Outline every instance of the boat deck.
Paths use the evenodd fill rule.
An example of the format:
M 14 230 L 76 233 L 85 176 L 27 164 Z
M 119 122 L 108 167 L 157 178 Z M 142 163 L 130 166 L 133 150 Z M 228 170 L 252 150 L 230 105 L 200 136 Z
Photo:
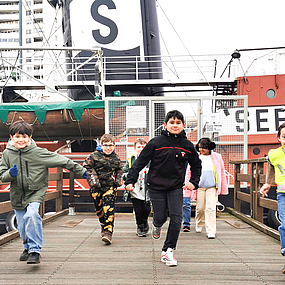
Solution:
M 105 246 L 100 239 L 100 228 L 97 218 L 94 213 L 78 213 L 73 216 L 63 216 L 44 226 L 44 242 L 41 263 L 37 265 L 29 265 L 18 260 L 23 249 L 20 237 L 0 246 L 0 284 L 158 284 L 280 284 L 284 284 L 285 278 L 281 271 L 285 263 L 285 259 L 280 254 L 280 245 L 279 241 L 264 234 L 249 225 L 226 213 L 218 213 L 216 239 L 208 240 L 205 233 L 196 233 L 193 222 L 190 233 L 181 232 L 175 256 L 178 261 L 178 267 L 168 267 L 160 261 L 161 250 L 165 237 L 167 225 L 164 225 L 161 239 L 155 240 L 149 235 L 144 238 L 138 238 L 135 234 L 135 222 L 132 214 L 117 214 L 115 220 L 115 229 L 112 246 Z

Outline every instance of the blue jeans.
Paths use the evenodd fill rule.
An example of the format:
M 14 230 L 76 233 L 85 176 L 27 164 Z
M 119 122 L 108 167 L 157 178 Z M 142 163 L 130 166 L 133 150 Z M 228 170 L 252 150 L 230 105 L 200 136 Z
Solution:
M 34 252 L 40 253 L 42 248 L 43 240 L 42 220 L 38 212 L 40 204 L 39 202 L 32 202 L 23 210 L 14 210 L 16 215 L 17 223 L 17 227 L 21 238 L 22 238 L 25 251 L 27 249 L 29 253 Z
M 182 187 L 177 189 L 169 190 L 170 191 L 155 190 L 149 189 L 150 198 L 153 208 L 153 225 L 157 227 L 161 227 L 166 222 L 169 210 L 169 216 L 170 220 L 167 232 L 166 240 L 165 241 L 162 250 L 165 251 L 169 248 L 175 249 L 178 239 L 181 228 L 182 218 L 183 196 L 183 191 Z
M 191 214 L 191 198 L 189 197 L 183 197 L 183 226 L 189 226 L 190 228 Z
M 285 253 L 285 194 L 283 193 L 277 193 L 277 195 L 278 211 L 280 222 L 281 220 L 281 224 L 278 228 L 280 234 L 281 250 L 281 254 L 284 255 Z

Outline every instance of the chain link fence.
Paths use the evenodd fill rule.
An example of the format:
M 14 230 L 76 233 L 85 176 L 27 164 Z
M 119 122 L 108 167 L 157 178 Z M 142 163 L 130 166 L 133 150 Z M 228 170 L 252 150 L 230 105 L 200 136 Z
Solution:
M 134 143 L 137 138 L 143 138 L 147 141 L 156 136 L 160 135 L 161 131 L 164 127 L 165 116 L 167 112 L 176 109 L 183 113 L 185 120 L 185 131 L 188 139 L 195 145 L 201 137 L 208 137 L 217 144 L 216 151 L 222 155 L 227 173 L 229 187 L 232 187 L 234 183 L 234 170 L 233 165 L 229 163 L 232 160 L 238 160 L 247 159 L 247 120 L 244 116 L 247 112 L 247 96 L 208 96 L 194 97 L 105 97 L 105 132 L 116 136 L 116 151 L 123 162 L 134 153 Z M 242 170 L 246 173 L 246 167 Z

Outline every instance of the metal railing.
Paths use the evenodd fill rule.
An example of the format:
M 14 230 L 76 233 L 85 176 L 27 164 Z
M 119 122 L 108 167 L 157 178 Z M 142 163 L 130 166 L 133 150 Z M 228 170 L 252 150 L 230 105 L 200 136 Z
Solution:
M 86 49 L 81 49 L 70 47 L 59 48 L 55 47 L 28 47 L 6 48 L 0 47 L 0 87 L 6 86 L 22 88 L 31 86 L 39 88 L 46 88 L 50 91 L 55 92 L 62 89 L 76 85 L 113 84 L 114 81 L 120 84 L 127 80 L 141 82 L 148 80 L 154 81 L 158 80 L 171 83 L 180 81 L 187 82 L 193 82 L 205 84 L 214 79 L 217 81 L 233 81 L 239 66 L 235 63 L 231 66 L 231 74 L 223 76 L 223 71 L 225 67 L 225 61 L 230 55 L 197 55 L 139 56 L 132 56 L 108 57 L 104 56 L 100 48 Z

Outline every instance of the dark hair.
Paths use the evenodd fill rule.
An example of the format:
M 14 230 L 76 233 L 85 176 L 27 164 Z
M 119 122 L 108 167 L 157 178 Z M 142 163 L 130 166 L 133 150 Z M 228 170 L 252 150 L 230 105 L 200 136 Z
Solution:
M 210 151 L 214 149 L 215 149 L 216 145 L 214 141 L 213 143 L 209 138 L 205 137 L 206 138 L 201 138 L 196 145 L 196 150 L 199 151 L 199 147 L 210 150 Z
M 13 136 L 18 133 L 22 135 L 28 135 L 30 137 L 32 135 L 33 131 L 33 129 L 31 125 L 23 121 L 15 121 L 14 124 L 13 122 L 9 128 L 9 134 Z
M 109 134 L 104 134 L 100 139 L 101 144 L 105 143 L 103 142 L 107 142 L 111 141 L 114 145 L 116 140 L 115 137 L 113 135 Z
M 281 131 L 284 127 L 285 129 L 285 123 L 284 123 L 280 125 L 277 130 L 278 131 L 277 134 L 278 139 L 279 138 L 281 134 Z
M 168 119 L 175 118 L 176 118 L 182 121 L 183 125 L 184 123 L 184 117 L 182 113 L 180 111 L 176 110 L 171 110 L 173 111 L 169 111 L 166 116 L 165 119 L 165 123 L 166 123 L 170 120 Z
M 143 144 L 147 144 L 147 141 L 143 138 L 137 138 L 135 142 L 134 141 L 134 145 L 135 147 L 137 143 Z

